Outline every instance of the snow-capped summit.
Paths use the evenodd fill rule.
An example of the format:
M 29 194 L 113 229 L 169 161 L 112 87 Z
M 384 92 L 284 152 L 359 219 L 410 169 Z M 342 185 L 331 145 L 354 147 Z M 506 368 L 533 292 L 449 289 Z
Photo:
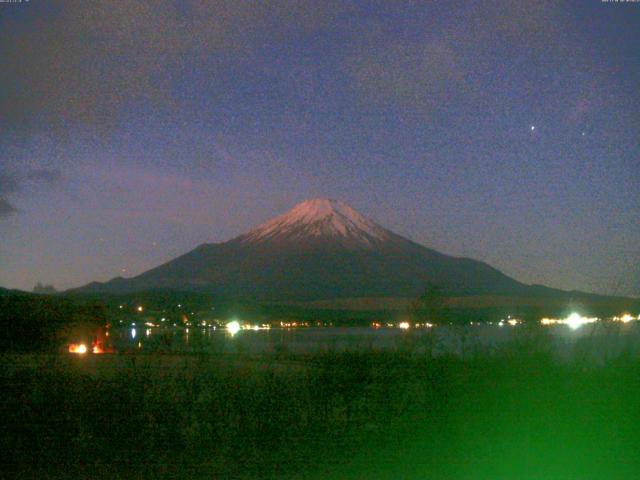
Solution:
M 287 212 L 264 223 L 241 238 L 245 242 L 254 242 L 294 240 L 298 241 L 308 238 L 332 237 L 337 239 L 342 243 L 358 244 L 372 246 L 389 238 L 389 232 L 364 216 L 345 203 L 337 200 L 327 199 L 310 199 L 297 205 Z

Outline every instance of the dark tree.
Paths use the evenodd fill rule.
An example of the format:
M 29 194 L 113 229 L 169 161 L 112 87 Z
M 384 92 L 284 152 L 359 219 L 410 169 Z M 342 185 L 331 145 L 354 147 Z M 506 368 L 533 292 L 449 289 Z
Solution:
M 34 286 L 33 291 L 33 293 L 42 294 L 53 294 L 57 292 L 53 285 L 49 284 L 43 284 L 39 282 Z
M 417 323 L 429 323 L 433 324 L 442 323 L 445 311 L 444 294 L 443 289 L 437 284 L 429 282 L 420 296 L 413 301 L 410 308 L 410 314 L 413 321 Z

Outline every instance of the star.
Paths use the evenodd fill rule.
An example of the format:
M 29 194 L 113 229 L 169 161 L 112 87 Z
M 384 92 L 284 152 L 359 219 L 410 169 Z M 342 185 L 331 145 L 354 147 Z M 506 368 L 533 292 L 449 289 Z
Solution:
M 537 128 L 533 125 L 531 125 L 530 129 L 531 131 L 535 131 L 535 128 Z

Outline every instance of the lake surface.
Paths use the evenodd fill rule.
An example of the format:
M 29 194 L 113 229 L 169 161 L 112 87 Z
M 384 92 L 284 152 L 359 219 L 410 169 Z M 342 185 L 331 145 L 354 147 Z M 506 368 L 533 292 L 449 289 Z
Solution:
M 599 323 L 584 325 L 575 330 L 565 325 L 558 325 L 545 327 L 520 325 L 516 326 L 479 325 L 471 326 L 450 326 L 404 330 L 397 328 L 346 327 L 342 328 L 276 328 L 265 330 L 241 330 L 233 335 L 224 329 L 202 328 L 197 327 L 166 329 L 140 327 L 134 328 L 118 328 L 113 332 L 112 341 L 119 351 L 191 353 L 266 354 L 302 354 L 328 350 L 384 350 L 397 349 L 467 356 L 483 351 L 489 351 L 504 348 L 547 348 L 561 358 L 571 358 L 579 354 L 601 359 L 626 353 L 636 355 L 640 353 L 640 322 L 635 321 L 628 323 Z

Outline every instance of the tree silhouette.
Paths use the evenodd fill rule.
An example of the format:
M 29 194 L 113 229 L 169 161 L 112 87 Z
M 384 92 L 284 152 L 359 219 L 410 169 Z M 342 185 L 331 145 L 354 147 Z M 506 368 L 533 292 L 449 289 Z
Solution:
M 435 324 L 442 321 L 444 310 L 444 298 L 443 289 L 435 283 L 429 282 L 420 296 L 411 303 L 410 311 L 410 315 L 413 321 L 417 323 L 428 323 Z
M 43 284 L 39 282 L 34 286 L 33 291 L 33 293 L 44 294 L 52 294 L 56 293 L 56 290 L 53 285 L 49 284 Z

